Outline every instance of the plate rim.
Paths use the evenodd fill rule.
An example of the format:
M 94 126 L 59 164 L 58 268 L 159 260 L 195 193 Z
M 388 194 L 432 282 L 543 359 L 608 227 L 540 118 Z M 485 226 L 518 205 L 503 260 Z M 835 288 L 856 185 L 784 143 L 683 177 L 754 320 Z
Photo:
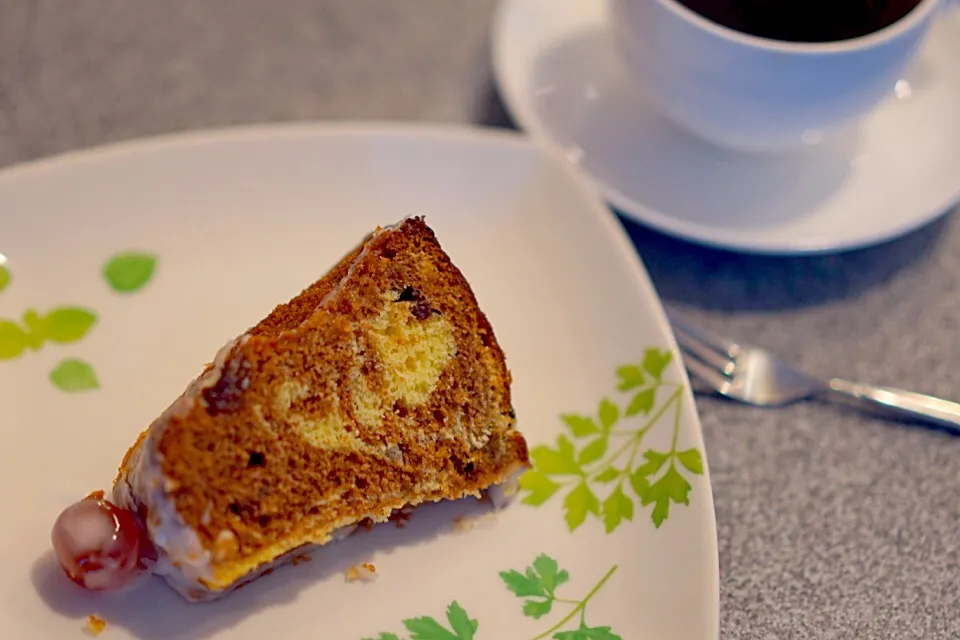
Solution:
M 321 144 L 333 138 L 367 140 L 382 138 L 443 140 L 463 145 L 488 145 L 529 153 L 558 169 L 567 181 L 583 195 L 583 205 L 606 232 L 609 243 L 617 252 L 633 282 L 636 294 L 646 299 L 648 291 L 654 301 L 649 310 L 676 361 L 681 363 L 679 347 L 665 313 L 662 300 L 643 262 L 642 257 L 614 213 L 604 203 L 595 185 L 566 161 L 562 154 L 553 147 L 539 144 L 523 132 L 468 123 L 424 123 L 411 121 L 361 120 L 335 121 L 306 121 L 249 124 L 188 130 L 127 139 L 63 152 L 0 168 L 0 187 L 23 178 L 42 177 L 45 172 L 69 169 L 72 165 L 121 160 L 126 155 L 135 155 L 230 142 L 310 138 Z M 708 516 L 703 526 L 710 542 L 712 560 L 705 568 L 712 596 L 703 615 L 708 618 L 712 637 L 720 638 L 719 544 L 712 477 L 700 416 L 686 370 L 679 366 L 686 413 L 691 416 L 695 444 L 703 453 L 703 469 L 708 489 L 701 498 Z
M 619 213 L 632 220 L 660 233 L 704 247 L 748 255 L 779 257 L 812 256 L 841 253 L 876 246 L 899 238 L 933 223 L 960 208 L 960 178 L 949 196 L 943 198 L 935 207 L 904 222 L 879 232 L 869 229 L 858 237 L 832 241 L 821 236 L 812 237 L 807 241 L 787 239 L 779 241 L 753 240 L 739 240 L 735 232 L 717 237 L 711 233 L 712 229 L 684 221 L 626 196 L 598 176 L 577 167 L 596 187 L 602 200 Z M 529 101 L 520 98 L 521 89 L 508 79 L 515 76 L 506 70 L 509 66 L 505 33 L 513 10 L 521 4 L 516 0 L 499 0 L 495 9 L 490 35 L 490 55 L 494 80 L 506 111 L 519 128 L 530 135 L 537 143 L 559 150 L 558 145 L 529 105 Z

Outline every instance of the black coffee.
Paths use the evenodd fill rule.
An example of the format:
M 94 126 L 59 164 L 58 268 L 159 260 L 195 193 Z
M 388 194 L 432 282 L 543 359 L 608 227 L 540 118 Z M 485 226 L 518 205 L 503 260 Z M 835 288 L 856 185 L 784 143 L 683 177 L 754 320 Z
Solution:
M 682 4 L 704 17 L 727 27 L 744 33 L 777 40 L 801 42 L 824 42 L 845 40 L 869 34 L 890 25 L 904 17 L 919 4 L 921 0 L 677 0 Z

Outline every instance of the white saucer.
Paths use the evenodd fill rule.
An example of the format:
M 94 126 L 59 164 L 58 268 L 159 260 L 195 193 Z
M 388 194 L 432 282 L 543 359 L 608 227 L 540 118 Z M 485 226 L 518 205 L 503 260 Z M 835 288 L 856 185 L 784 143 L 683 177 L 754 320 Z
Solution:
M 613 48 L 605 1 L 503 0 L 495 18 L 492 47 L 495 73 L 501 95 L 516 124 L 540 142 L 558 146 L 594 181 L 604 198 L 620 212 L 664 232 L 697 242 L 745 252 L 795 254 L 834 251 L 873 244 L 904 234 L 944 214 L 960 196 L 960 10 L 940 20 L 930 34 L 915 65 L 885 103 L 852 130 L 795 158 L 747 156 L 713 147 L 672 126 L 645 106 L 641 88 L 630 81 Z

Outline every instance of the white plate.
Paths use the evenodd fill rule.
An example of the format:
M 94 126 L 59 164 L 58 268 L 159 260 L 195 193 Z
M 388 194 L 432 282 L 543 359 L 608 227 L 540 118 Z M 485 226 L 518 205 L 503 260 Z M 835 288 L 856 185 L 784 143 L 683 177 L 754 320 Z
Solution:
M 646 107 L 641 88 L 630 81 L 612 46 L 606 1 L 502 0 L 493 29 L 493 61 L 501 94 L 516 123 L 540 141 L 557 146 L 599 186 L 602 196 L 622 213 L 660 230 L 696 242 L 746 252 L 796 254 L 850 249 L 896 237 L 927 223 L 946 212 L 960 196 L 960 11 L 940 21 L 931 33 L 912 72 L 884 104 L 852 131 L 797 158 L 762 158 L 723 151 L 682 132 Z
M 448 626 L 444 611 L 455 600 L 478 624 L 475 639 L 520 640 L 532 637 L 715 640 L 718 635 L 718 564 L 711 490 L 705 463 L 696 410 L 656 294 L 619 224 L 564 162 L 517 135 L 451 128 L 369 126 L 272 127 L 175 137 L 72 155 L 0 173 L 0 241 L 12 278 L 0 295 L 0 317 L 22 326 L 28 308 L 42 317 L 64 307 L 89 309 L 97 321 L 86 329 L 83 311 L 57 315 L 63 340 L 0 362 L 3 446 L 0 478 L 8 489 L 2 546 L 0 625 L 8 638 L 78 638 L 87 613 L 100 615 L 113 638 L 287 638 L 357 640 L 364 638 L 451 638 L 441 633 L 415 635 L 402 622 L 427 615 Z M 496 516 L 472 500 L 423 508 L 401 530 L 389 524 L 320 551 L 310 563 L 287 567 L 212 605 L 188 605 L 158 580 L 123 597 L 93 597 L 72 586 L 55 566 L 49 549 L 49 528 L 62 507 L 93 489 L 109 486 L 122 455 L 141 429 L 171 401 L 221 345 L 318 277 L 376 225 L 422 213 L 471 282 L 507 353 L 515 381 L 515 407 L 538 468 L 523 480 L 538 487 L 539 507 L 517 501 Z M 498 573 L 533 566 L 551 578 L 551 557 L 564 570 L 552 609 L 537 619 L 525 614 L 545 610 L 544 598 L 515 596 Z M 122 251 L 157 257 L 150 279 L 134 293 L 117 294 L 102 275 L 106 261 Z M 645 451 L 680 451 L 647 479 L 654 491 L 636 477 L 644 506 L 630 480 L 603 483 L 593 479 L 607 468 L 651 471 L 660 457 Z M 615 418 L 606 454 L 585 466 L 589 482 L 581 487 L 577 475 L 542 475 L 598 454 L 594 430 Z M 368 584 L 345 581 L 344 570 L 365 560 L 376 564 L 378 579 Z M 145 278 L 150 262 L 133 260 L 116 268 L 132 287 Z M 581 620 L 576 603 L 589 596 L 585 624 L 613 631 L 573 636 Z M 656 495 L 675 497 L 658 529 L 653 522 Z M 624 374 L 647 380 L 634 390 L 619 391 L 617 370 Z M 559 439 L 577 458 L 550 455 Z M 54 384 L 84 388 L 93 374 L 98 388 L 66 392 Z M 659 358 L 672 357 L 656 383 Z M 630 444 L 649 421 L 652 425 L 637 446 Z M 0 348 L 10 354 L 10 329 Z M 526 579 L 511 573 L 514 590 Z M 624 415 L 631 402 L 640 413 Z

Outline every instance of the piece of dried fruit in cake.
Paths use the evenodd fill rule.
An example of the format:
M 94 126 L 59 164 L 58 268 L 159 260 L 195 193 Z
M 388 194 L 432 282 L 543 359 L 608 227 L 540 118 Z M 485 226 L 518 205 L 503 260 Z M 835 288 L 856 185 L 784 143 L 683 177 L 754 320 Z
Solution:
M 141 545 L 151 561 L 136 564 L 162 576 L 188 600 L 211 600 L 263 574 L 273 566 L 299 556 L 305 546 L 323 544 L 347 535 L 360 523 L 385 521 L 395 512 L 427 502 L 481 495 L 488 490 L 498 498 L 527 465 L 527 445 L 516 428 L 510 393 L 510 376 L 499 344 L 467 281 L 443 250 L 422 218 L 409 218 L 394 226 L 376 230 L 318 281 L 220 351 L 213 362 L 143 434 L 124 459 L 112 493 L 113 502 L 135 514 L 149 541 Z M 104 506 L 71 512 L 107 513 Z M 130 563 L 120 554 L 118 564 L 129 569 Z M 74 523 L 58 522 L 68 533 Z

